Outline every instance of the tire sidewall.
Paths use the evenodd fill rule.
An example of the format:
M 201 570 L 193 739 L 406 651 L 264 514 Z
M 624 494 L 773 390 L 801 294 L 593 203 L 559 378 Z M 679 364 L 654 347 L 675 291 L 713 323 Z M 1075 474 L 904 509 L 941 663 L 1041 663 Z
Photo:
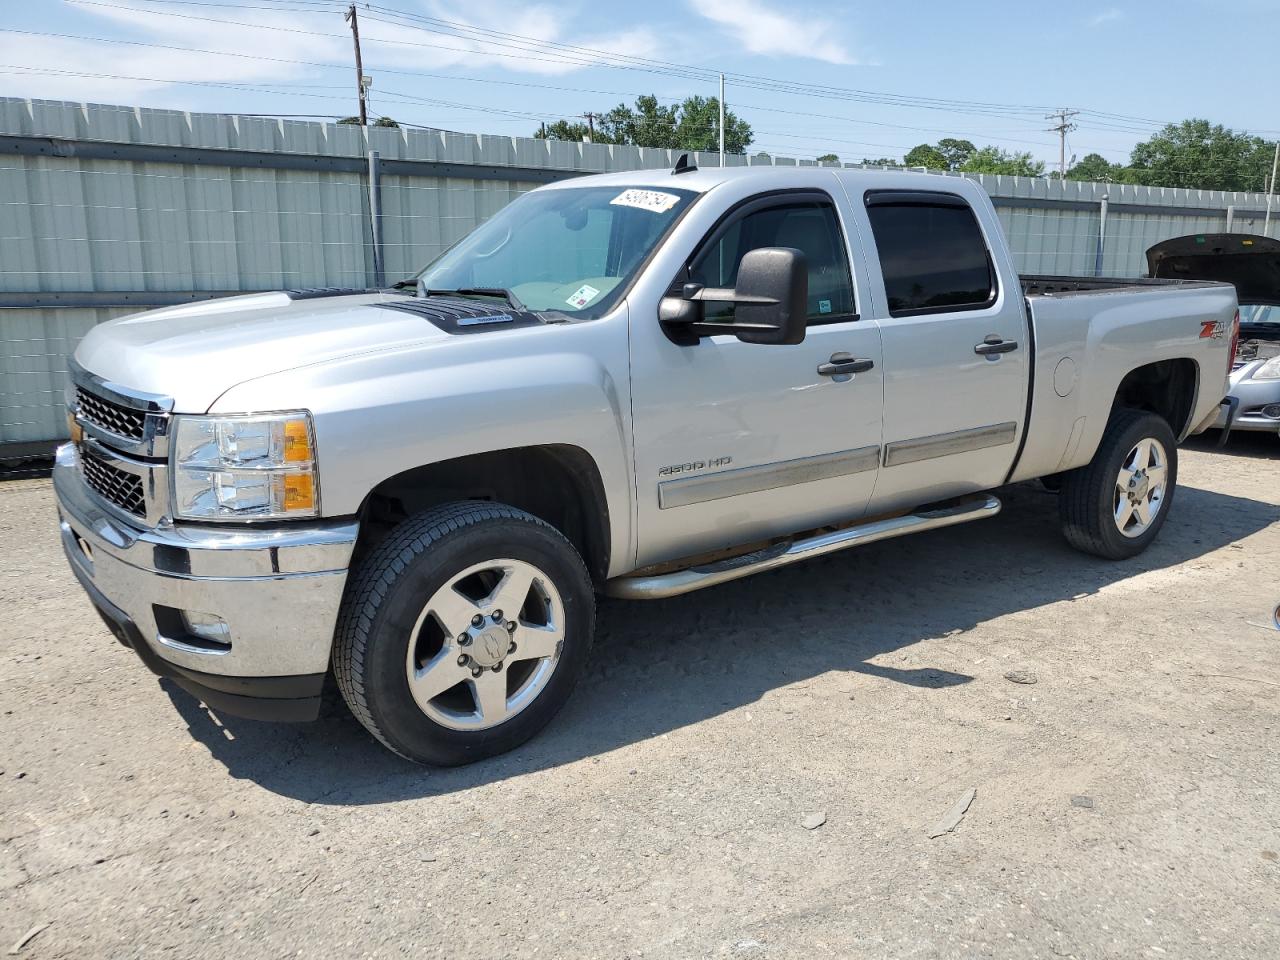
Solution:
M 409 757 L 439 764 L 458 764 L 512 749 L 538 732 L 565 703 L 587 663 L 594 629 L 594 608 L 591 584 L 575 551 L 558 533 L 534 520 L 504 519 L 487 520 L 446 533 L 415 556 L 406 550 L 397 555 L 405 564 L 379 604 L 371 626 L 364 667 L 365 696 L 369 707 L 390 747 Z M 466 567 L 499 559 L 517 559 L 533 564 L 553 581 L 564 607 L 565 634 L 560 659 L 548 683 L 535 700 L 508 721 L 490 729 L 471 731 L 453 730 L 434 721 L 419 709 L 410 689 L 405 665 L 415 623 L 428 599 Z

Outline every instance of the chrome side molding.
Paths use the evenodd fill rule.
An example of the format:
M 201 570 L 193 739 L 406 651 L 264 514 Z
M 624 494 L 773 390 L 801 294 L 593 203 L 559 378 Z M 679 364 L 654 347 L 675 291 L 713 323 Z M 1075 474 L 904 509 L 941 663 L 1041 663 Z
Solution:
M 889 467 L 966 452 L 1013 443 L 1017 434 L 1017 422 L 1008 422 L 889 443 L 885 445 L 884 466 Z
M 923 507 L 910 514 L 862 523 L 795 541 L 787 541 L 749 553 L 712 563 L 655 575 L 614 578 L 606 583 L 605 592 L 610 596 L 626 599 L 662 599 L 676 596 L 848 548 L 915 533 L 990 517 L 1000 512 L 1001 503 L 995 496 L 984 494 L 936 508 Z
M 879 446 L 872 445 L 850 450 L 687 477 L 658 484 L 659 508 L 663 509 L 685 506 L 803 483 L 834 478 L 877 469 L 880 455 Z

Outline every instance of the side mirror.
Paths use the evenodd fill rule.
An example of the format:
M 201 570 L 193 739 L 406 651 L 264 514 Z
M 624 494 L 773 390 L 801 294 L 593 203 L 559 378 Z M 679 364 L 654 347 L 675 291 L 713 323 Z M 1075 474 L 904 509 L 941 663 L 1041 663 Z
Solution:
M 758 248 L 745 254 L 739 267 L 735 289 L 706 288 L 696 284 L 685 284 L 680 296 L 665 297 L 660 304 L 659 320 L 678 343 L 691 344 L 704 336 L 731 333 L 747 344 L 788 345 L 802 343 L 806 333 L 808 268 L 804 254 L 795 248 Z M 735 304 L 735 315 L 732 323 L 705 323 L 702 305 L 707 302 L 727 302 Z

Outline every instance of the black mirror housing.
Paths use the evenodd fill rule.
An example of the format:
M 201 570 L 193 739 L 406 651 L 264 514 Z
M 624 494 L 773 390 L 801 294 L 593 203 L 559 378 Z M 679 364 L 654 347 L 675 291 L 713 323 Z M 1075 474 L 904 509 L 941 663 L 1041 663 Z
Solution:
M 806 330 L 808 291 L 808 270 L 805 255 L 797 249 L 779 247 L 754 249 L 743 256 L 739 269 L 734 299 L 736 304 L 734 326 L 739 339 L 745 343 L 780 345 L 793 345 L 803 342 Z
M 666 296 L 660 304 L 659 318 L 670 337 L 680 345 L 694 345 L 701 337 L 734 333 L 742 342 L 766 345 L 789 345 L 804 342 L 807 321 L 808 271 L 804 254 L 797 249 L 777 247 L 752 250 L 742 257 L 734 289 L 705 288 L 695 283 L 685 283 L 679 296 Z M 703 323 L 703 304 L 707 302 L 727 302 L 735 304 L 733 323 Z

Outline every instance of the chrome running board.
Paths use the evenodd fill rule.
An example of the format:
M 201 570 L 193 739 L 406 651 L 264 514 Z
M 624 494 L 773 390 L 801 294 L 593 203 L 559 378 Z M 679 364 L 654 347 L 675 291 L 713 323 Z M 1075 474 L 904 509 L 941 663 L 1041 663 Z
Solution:
M 993 516 L 1000 512 L 1001 502 L 993 495 L 981 495 L 960 502 L 935 508 L 923 507 L 910 514 L 867 522 L 816 535 L 802 540 L 786 541 L 749 553 L 710 563 L 659 574 L 615 578 L 606 583 L 605 591 L 609 596 L 627 599 L 662 599 L 676 596 L 848 548 L 915 533 L 954 525 Z

